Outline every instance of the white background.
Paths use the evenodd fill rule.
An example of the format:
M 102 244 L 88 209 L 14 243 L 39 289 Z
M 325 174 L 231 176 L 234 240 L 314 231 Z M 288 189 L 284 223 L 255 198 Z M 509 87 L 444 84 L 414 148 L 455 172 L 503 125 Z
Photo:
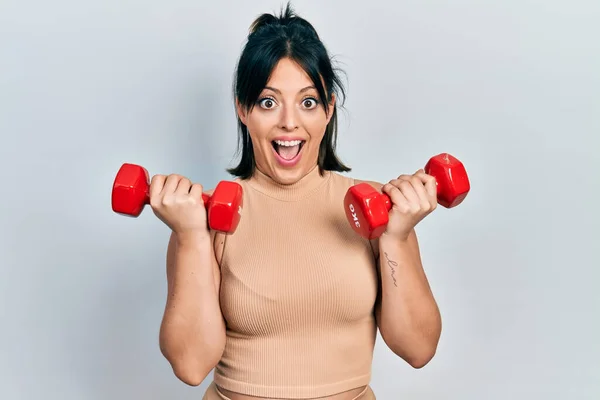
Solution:
M 509 399 L 580 400 L 600 397 L 600 272 L 599 242 L 600 152 L 600 4 L 596 1 L 366 1 L 294 1 L 297 12 L 311 21 L 347 75 L 348 97 L 340 126 L 339 149 L 342 160 L 353 167 L 352 177 L 382 181 L 420 169 L 431 155 L 448 151 L 465 163 L 473 189 L 463 204 L 452 211 L 439 208 L 418 226 L 423 261 L 443 315 L 443 334 L 437 355 L 425 369 L 413 370 L 377 341 L 372 384 L 378 399 L 505 400 Z M 283 2 L 268 0 L 215 2 L 182 0 L 27 1 L 3 0 L 0 4 L 0 211 L 0 399 L 200 399 L 213 374 L 195 389 L 178 381 L 158 349 L 158 331 L 166 295 L 164 258 L 169 231 L 147 208 L 138 220 L 115 215 L 110 209 L 110 190 L 115 173 L 123 162 L 143 164 L 151 174 L 179 172 L 208 187 L 230 177 L 224 169 L 232 165 L 237 137 L 231 89 L 234 68 L 251 22 L 261 13 L 277 11 Z

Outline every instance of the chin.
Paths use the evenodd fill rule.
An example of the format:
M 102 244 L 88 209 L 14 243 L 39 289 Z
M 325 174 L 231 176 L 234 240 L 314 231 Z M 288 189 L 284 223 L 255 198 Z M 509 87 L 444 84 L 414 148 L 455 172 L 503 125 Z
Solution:
M 293 168 L 283 169 L 279 166 L 275 166 L 274 170 L 274 174 L 273 178 L 279 183 L 284 185 L 288 185 L 293 184 L 300 180 L 309 170 L 305 167 L 299 165 Z

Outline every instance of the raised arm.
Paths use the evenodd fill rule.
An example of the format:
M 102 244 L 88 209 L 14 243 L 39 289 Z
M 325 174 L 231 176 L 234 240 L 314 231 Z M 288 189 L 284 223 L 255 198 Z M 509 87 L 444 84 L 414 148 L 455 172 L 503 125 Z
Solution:
M 225 344 L 225 325 L 219 302 L 220 270 L 214 250 L 214 233 L 208 238 L 182 237 L 172 234 L 168 244 L 167 261 L 168 296 L 160 330 L 160 350 L 171 365 L 176 376 L 188 385 L 197 386 L 203 381 L 221 358 Z
M 187 178 L 173 174 L 168 176 L 154 175 L 150 188 L 150 203 L 154 212 L 172 231 L 167 248 L 166 261 L 167 283 L 168 290 L 165 308 L 160 328 L 159 341 L 161 351 L 170 364 L 176 376 L 186 384 L 195 386 L 201 383 L 218 362 L 223 353 L 225 342 L 225 324 L 219 304 L 220 271 L 215 244 L 220 245 L 221 241 L 215 240 L 219 234 L 209 230 L 206 213 L 202 197 L 203 189 L 201 185 L 191 183 Z
M 375 311 L 378 326 L 382 337 L 388 348 L 414 368 L 420 368 L 426 365 L 435 354 L 441 333 L 441 316 L 422 265 L 419 246 L 414 229 L 410 229 L 408 235 L 398 235 L 391 233 L 385 233 L 380 237 L 371 241 L 377 262 L 380 279 L 380 289 Z M 389 223 L 395 224 L 397 219 L 407 219 L 409 216 L 396 210 L 392 210 L 395 214 Z M 377 182 L 365 181 L 381 192 L 385 186 Z M 398 193 L 393 193 L 388 186 L 387 191 L 396 199 Z M 396 229 L 393 225 L 390 229 Z

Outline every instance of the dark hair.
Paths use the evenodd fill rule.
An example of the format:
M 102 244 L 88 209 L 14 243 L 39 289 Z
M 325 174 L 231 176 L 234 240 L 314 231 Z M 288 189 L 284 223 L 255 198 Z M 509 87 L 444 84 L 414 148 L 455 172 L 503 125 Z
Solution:
M 274 68 L 280 59 L 288 57 L 298 63 L 305 71 L 314 83 L 326 113 L 331 100 L 332 94 L 336 93 L 336 100 L 345 95 L 344 88 L 328 53 L 314 28 L 309 22 L 295 14 L 289 2 L 279 16 L 265 13 L 259 16 L 251 25 L 248 40 L 242 52 L 236 68 L 233 88 L 234 100 L 239 101 L 241 107 L 251 111 L 265 86 Z M 345 172 L 352 170 L 340 161 L 335 152 L 337 136 L 337 115 L 338 101 L 336 101 L 332 116 L 326 128 L 324 136 L 319 149 L 318 164 L 321 175 L 326 170 Z M 252 144 L 247 128 L 238 117 L 238 153 L 241 145 L 241 158 L 237 166 L 226 170 L 233 175 L 245 179 L 252 176 L 256 165 Z

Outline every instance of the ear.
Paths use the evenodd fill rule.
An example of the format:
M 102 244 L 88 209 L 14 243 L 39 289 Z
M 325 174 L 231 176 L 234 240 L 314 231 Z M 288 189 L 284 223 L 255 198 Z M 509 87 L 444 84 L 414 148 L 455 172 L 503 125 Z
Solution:
M 236 99 L 236 108 L 238 116 L 244 125 L 247 125 L 246 120 L 247 122 L 247 114 L 246 112 L 240 104 L 238 99 Z
M 335 107 L 336 98 L 335 94 L 332 94 L 331 97 L 329 105 L 328 103 L 328 108 L 327 123 L 329 123 L 333 115 L 333 114 Z

